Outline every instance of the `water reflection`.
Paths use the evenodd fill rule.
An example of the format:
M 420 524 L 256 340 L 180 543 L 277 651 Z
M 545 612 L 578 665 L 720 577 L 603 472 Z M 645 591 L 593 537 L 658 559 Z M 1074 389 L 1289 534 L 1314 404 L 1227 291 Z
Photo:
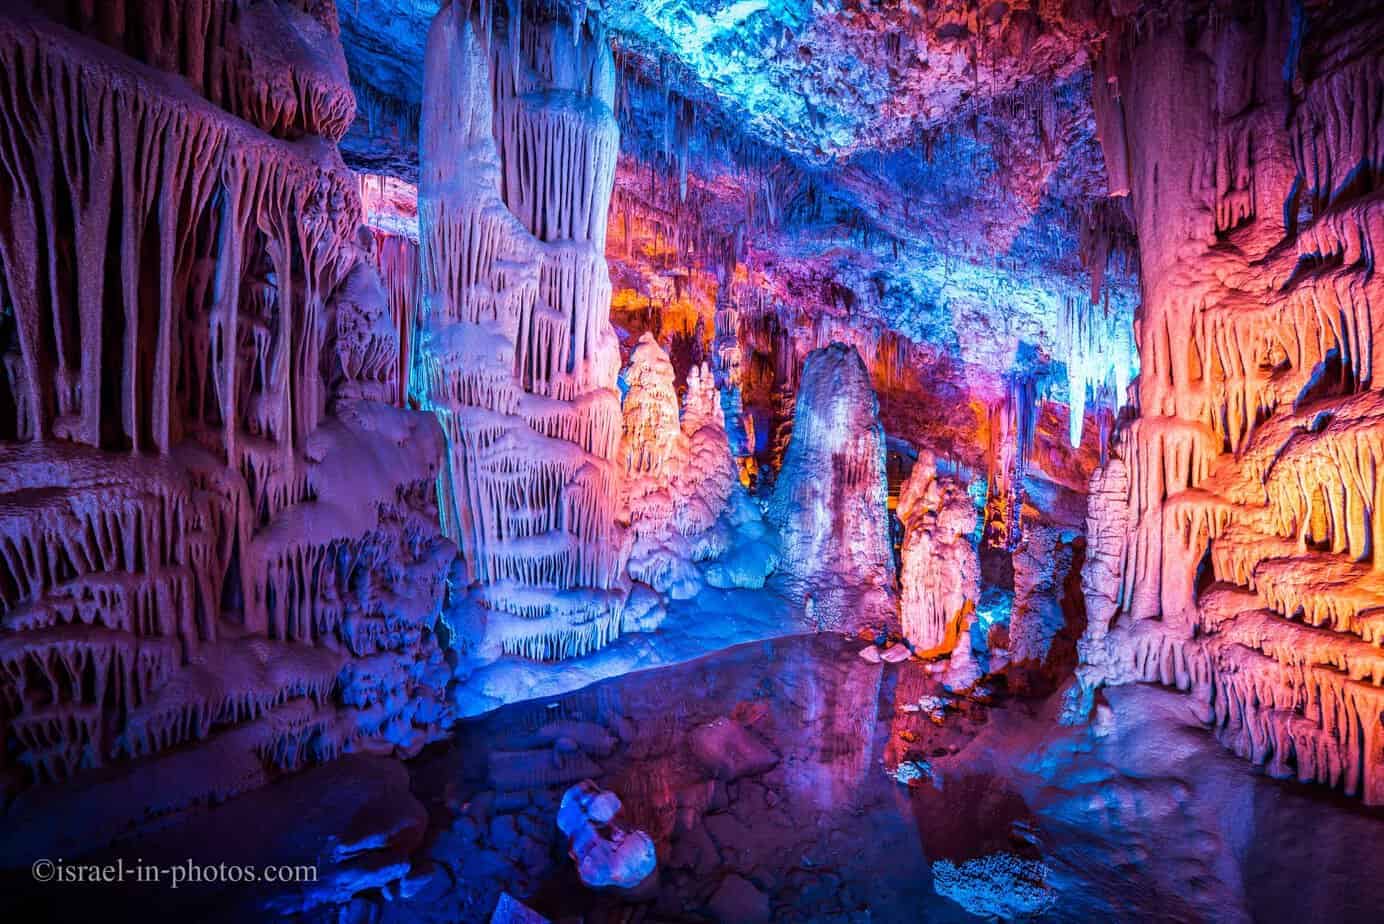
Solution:
M 860 643 L 826 635 L 758 643 L 678 667 L 625 677 L 556 700 L 512 706 L 460 727 L 453 742 L 415 762 L 416 791 L 447 787 L 449 805 L 437 807 L 437 828 L 477 833 L 474 839 L 448 842 L 460 869 L 486 869 L 463 886 L 478 892 L 516 891 L 551 918 L 582 912 L 590 920 L 619 919 L 621 907 L 637 898 L 671 919 L 718 910 L 717 895 L 730 877 L 750 883 L 777 920 L 855 920 L 869 911 L 874 920 L 914 920 L 927 908 L 936 920 L 960 915 L 933 893 L 918 822 L 908 791 L 887 774 L 882 763 L 893 721 L 892 688 L 897 670 L 854 657 Z M 578 885 L 555 838 L 525 835 L 548 853 L 540 869 L 522 867 L 533 851 L 510 840 L 507 814 L 517 817 L 513 829 L 539 831 L 552 823 L 547 813 L 567 785 L 587 777 L 618 794 L 625 804 L 621 823 L 648 831 L 660 856 L 658 880 L 635 897 L 591 894 Z M 491 855 L 516 856 L 520 863 L 495 863 Z
M 981 911 L 1015 897 L 1046 909 L 1043 921 L 1137 920 L 1240 921 L 1375 920 L 1384 896 L 1383 815 L 1323 789 L 1266 779 L 1215 742 L 1177 693 L 1142 686 L 1107 690 L 1111 713 L 1102 727 L 1063 727 L 1054 721 L 1055 704 L 1021 699 L 940 699 L 938 684 L 921 663 L 871 664 L 856 656 L 862 643 L 824 635 L 748 645 L 690 663 L 610 680 L 556 699 L 515 705 L 472 721 L 410 763 L 354 754 L 206 811 L 166 819 L 93 858 L 163 863 L 311 863 L 322 878 L 308 891 L 259 886 L 54 891 L 34 884 L 26 869 L 0 881 L 0 901 L 30 908 L 5 920 L 50 920 L 60 898 L 64 919 L 149 920 L 152 909 L 198 921 L 262 920 L 307 907 L 300 921 L 361 924 L 488 922 L 503 892 L 511 893 L 559 924 L 734 921 L 975 921 L 939 890 Z M 645 830 L 655 841 L 659 872 L 634 893 L 595 892 L 581 885 L 555 822 L 564 789 L 588 777 L 624 800 L 620 824 Z M 890 775 L 903 765 L 920 768 L 909 786 Z

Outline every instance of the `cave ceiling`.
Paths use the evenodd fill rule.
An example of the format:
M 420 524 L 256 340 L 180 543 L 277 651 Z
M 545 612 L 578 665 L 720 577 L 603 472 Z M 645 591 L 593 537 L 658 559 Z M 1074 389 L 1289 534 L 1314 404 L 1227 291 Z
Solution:
M 1102 40 L 1093 14 L 1072 3 L 947 2 L 870 4 L 838 0 L 608 0 L 588 5 L 587 16 L 603 23 L 617 52 L 622 153 L 615 208 L 632 203 L 683 225 L 701 243 L 675 272 L 716 276 L 711 239 L 734 241 L 735 258 L 756 268 L 760 297 L 797 322 L 875 325 L 898 332 L 933 353 L 974 390 L 994 397 L 1016 378 L 1038 379 L 1048 395 L 1066 400 L 1059 318 L 1075 304 L 1092 304 L 1091 229 L 1107 237 L 1098 311 L 1129 321 L 1139 297 L 1133 243 L 1121 199 L 1111 199 L 1091 108 L 1089 50 Z M 348 163 L 364 172 L 414 180 L 424 40 L 438 0 L 342 0 L 341 33 L 360 106 L 357 122 L 342 145 Z M 611 253 L 615 284 L 648 294 L 647 267 L 623 267 Z

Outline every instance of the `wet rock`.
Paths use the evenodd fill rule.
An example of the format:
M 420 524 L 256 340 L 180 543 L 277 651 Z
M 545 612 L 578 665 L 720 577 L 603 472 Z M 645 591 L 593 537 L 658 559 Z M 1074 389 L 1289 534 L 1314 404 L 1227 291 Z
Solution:
M 615 744 L 615 738 L 606 727 L 590 722 L 558 721 L 549 723 L 538 730 L 536 737 L 541 742 L 552 742 L 560 751 L 571 752 L 580 751 L 592 757 L 605 757 L 613 752 Z
M 699 824 L 677 837 L 674 843 L 670 864 L 675 869 L 690 869 L 700 877 L 709 874 L 720 864 L 722 859 L 715 843 L 704 825 Z
M 431 860 L 416 864 L 404 877 L 386 887 L 383 894 L 392 901 L 413 899 L 430 886 L 446 879 L 445 875 L 439 866 Z
M 501 894 L 498 902 L 490 919 L 490 924 L 549 924 L 549 920 L 531 909 L 506 892 Z
M 719 814 L 706 817 L 705 825 L 712 838 L 725 855 L 733 854 L 744 850 L 747 845 L 753 842 L 752 830 L 733 814 Z
M 612 822 L 621 805 L 614 793 L 600 789 L 592 780 L 585 780 L 565 792 L 558 814 L 558 827 L 570 838 L 570 852 L 583 883 L 595 888 L 613 887 L 623 889 L 633 889 L 649 878 L 657 865 L 653 841 L 642 831 L 628 831 Z
M 778 764 L 779 757 L 756 736 L 737 722 L 725 717 L 699 727 L 692 732 L 690 744 L 694 755 L 703 768 L 718 780 L 730 781 L 767 772 Z
M 510 813 L 518 811 L 529 806 L 529 797 L 527 792 L 520 791 L 518 792 L 506 792 L 497 794 L 493 806 L 495 811 L 503 813 Z
M 548 845 L 528 837 L 521 837 L 511 855 L 522 869 L 539 875 L 550 867 Z
M 501 852 L 506 853 L 517 844 L 519 835 L 515 817 L 507 815 L 496 816 L 491 822 L 489 828 L 491 844 Z
M 908 647 L 901 643 L 896 643 L 884 651 L 881 656 L 882 660 L 888 663 L 899 663 L 908 659 L 912 654 Z
M 716 920 L 725 924 L 766 924 L 770 919 L 770 907 L 768 897 L 747 880 L 737 875 L 729 875 L 721 883 L 708 905 L 708 909 Z

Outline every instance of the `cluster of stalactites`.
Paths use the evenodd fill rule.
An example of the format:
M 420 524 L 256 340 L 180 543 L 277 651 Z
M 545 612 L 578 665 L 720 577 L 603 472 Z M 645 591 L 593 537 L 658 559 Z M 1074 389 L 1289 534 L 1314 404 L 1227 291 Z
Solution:
M 736 458 L 742 483 L 750 484 L 757 471 L 754 420 L 745 410 L 743 398 L 745 379 L 745 356 L 740 339 L 740 314 L 734 292 L 735 286 L 729 274 L 723 274 L 718 286 L 710 367 L 714 374 L 715 384 L 722 396 L 722 408 L 732 452 Z
M 253 2 L 249 0 L 111 0 L 101 3 L 70 4 L 61 0 L 33 0 L 32 10 L 158 70 L 180 75 L 197 94 L 275 137 L 292 140 L 314 135 L 336 143 L 345 135 L 356 115 L 355 97 L 349 82 L 334 4 L 299 0 L 284 2 Z
M 1111 171 L 1128 190 L 1139 233 L 1146 296 L 1141 323 L 1138 415 L 1118 432 L 1112 457 L 1092 483 L 1083 589 L 1088 603 L 1081 690 L 1105 683 L 1154 681 L 1190 691 L 1204 704 L 1206 719 L 1231 748 L 1277 775 L 1314 780 L 1384 803 L 1384 755 L 1379 738 L 1384 699 L 1379 653 L 1384 504 L 1381 488 L 1381 396 L 1373 389 L 1384 289 L 1372 257 L 1384 240 L 1378 169 L 1384 114 L 1374 102 L 1384 81 L 1383 26 L 1347 6 L 1310 11 L 1277 1 L 1237 16 L 1211 17 L 1194 48 L 1181 30 L 1155 30 L 1109 43 L 1098 64 L 1097 118 Z M 1185 107 L 1168 120 L 1168 101 Z
M 490 42 L 494 116 L 493 133 L 502 165 L 502 194 L 509 208 L 539 240 L 589 242 L 598 255 L 604 255 L 607 219 L 619 149 L 619 129 L 614 117 L 615 67 L 609 44 L 596 21 L 572 27 L 556 18 L 540 16 L 522 20 L 516 1 L 507 20 L 507 42 Z
M 444 527 L 459 541 L 470 577 L 494 615 L 492 633 L 506 653 L 547 658 L 579 655 L 618 637 L 620 599 L 612 591 L 623 568 L 622 538 L 615 517 L 620 498 L 617 458 L 623 422 L 615 385 L 619 367 L 618 346 L 609 324 L 610 283 L 602 252 L 618 137 L 610 110 L 610 53 L 593 29 L 569 31 L 550 19 L 521 19 L 517 4 L 509 6 L 502 36 L 489 6 L 448 5 L 436 17 L 428 40 L 422 121 L 419 300 L 413 388 L 423 406 L 435 411 L 448 437 L 450 463 L 439 488 Z
M 16 408 L 13 438 L 65 438 L 95 446 L 166 451 L 187 433 L 235 459 L 242 429 L 263 440 L 300 447 L 319 419 L 326 402 L 318 371 L 320 340 L 304 332 L 319 330 L 329 296 L 359 259 L 354 232 L 360 217 L 352 181 L 333 152 L 314 153 L 273 139 L 190 97 L 145 91 L 139 66 L 117 60 L 89 61 L 46 25 L 2 24 L 11 77 L 1 103 L 16 115 L 0 129 L 0 153 L 16 187 L 14 231 L 0 242 L 9 302 L 14 305 L 18 355 L 6 364 L 8 390 Z M 125 334 L 116 350 L 87 350 L 113 324 L 116 317 Z M 119 286 L 108 284 L 109 236 L 125 240 L 118 253 Z M 255 375 L 236 376 L 242 353 L 254 354 Z M 257 235 L 272 245 L 263 249 L 246 246 Z M 70 250 L 48 245 L 60 239 L 74 242 Z M 157 133 L 166 143 L 146 144 Z
M 1107 295 L 1104 303 L 1091 302 L 1081 297 L 1066 299 L 1058 319 L 1057 343 L 1065 361 L 1068 387 L 1069 409 L 1069 437 L 1073 447 L 1080 447 L 1089 400 L 1093 399 L 1096 414 L 1116 415 L 1126 402 L 1130 383 L 1137 364 L 1129 318 L 1112 309 Z
M 440 435 L 427 416 L 396 410 L 399 339 L 362 235 L 355 182 L 330 143 L 351 120 L 350 91 L 330 5 L 194 3 L 135 0 L 108 5 L 36 4 L 68 28 L 37 18 L 0 14 L 0 167 L 8 178 L 8 219 L 0 229 L 0 340 L 6 351 L 0 377 L 0 416 L 0 528 L 0 784 L 59 781 L 89 769 L 197 743 L 221 748 L 237 772 L 180 781 L 159 805 L 130 807 L 133 815 L 234 793 L 277 770 L 336 754 L 359 740 L 414 750 L 446 715 L 441 705 L 416 724 L 417 698 L 446 688 L 440 650 L 423 644 L 436 614 L 451 547 L 437 535 L 429 489 L 441 457 Z M 371 658 L 368 685 L 349 672 L 355 658 Z M 286 48 L 301 51 L 291 67 L 277 67 Z

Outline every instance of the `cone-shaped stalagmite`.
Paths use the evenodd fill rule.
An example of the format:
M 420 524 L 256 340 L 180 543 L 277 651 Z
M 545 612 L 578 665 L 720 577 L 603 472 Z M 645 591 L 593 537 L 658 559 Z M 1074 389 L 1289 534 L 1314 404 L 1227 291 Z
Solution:
M 813 623 L 822 628 L 844 628 L 892 618 L 894 563 L 889 537 L 884 430 L 879 420 L 878 403 L 863 362 L 855 348 L 837 343 L 811 352 L 804 363 L 795 404 L 792 434 L 768 509 L 768 520 L 779 530 L 783 551 L 782 571 L 786 588 L 807 609 L 810 605 Z

